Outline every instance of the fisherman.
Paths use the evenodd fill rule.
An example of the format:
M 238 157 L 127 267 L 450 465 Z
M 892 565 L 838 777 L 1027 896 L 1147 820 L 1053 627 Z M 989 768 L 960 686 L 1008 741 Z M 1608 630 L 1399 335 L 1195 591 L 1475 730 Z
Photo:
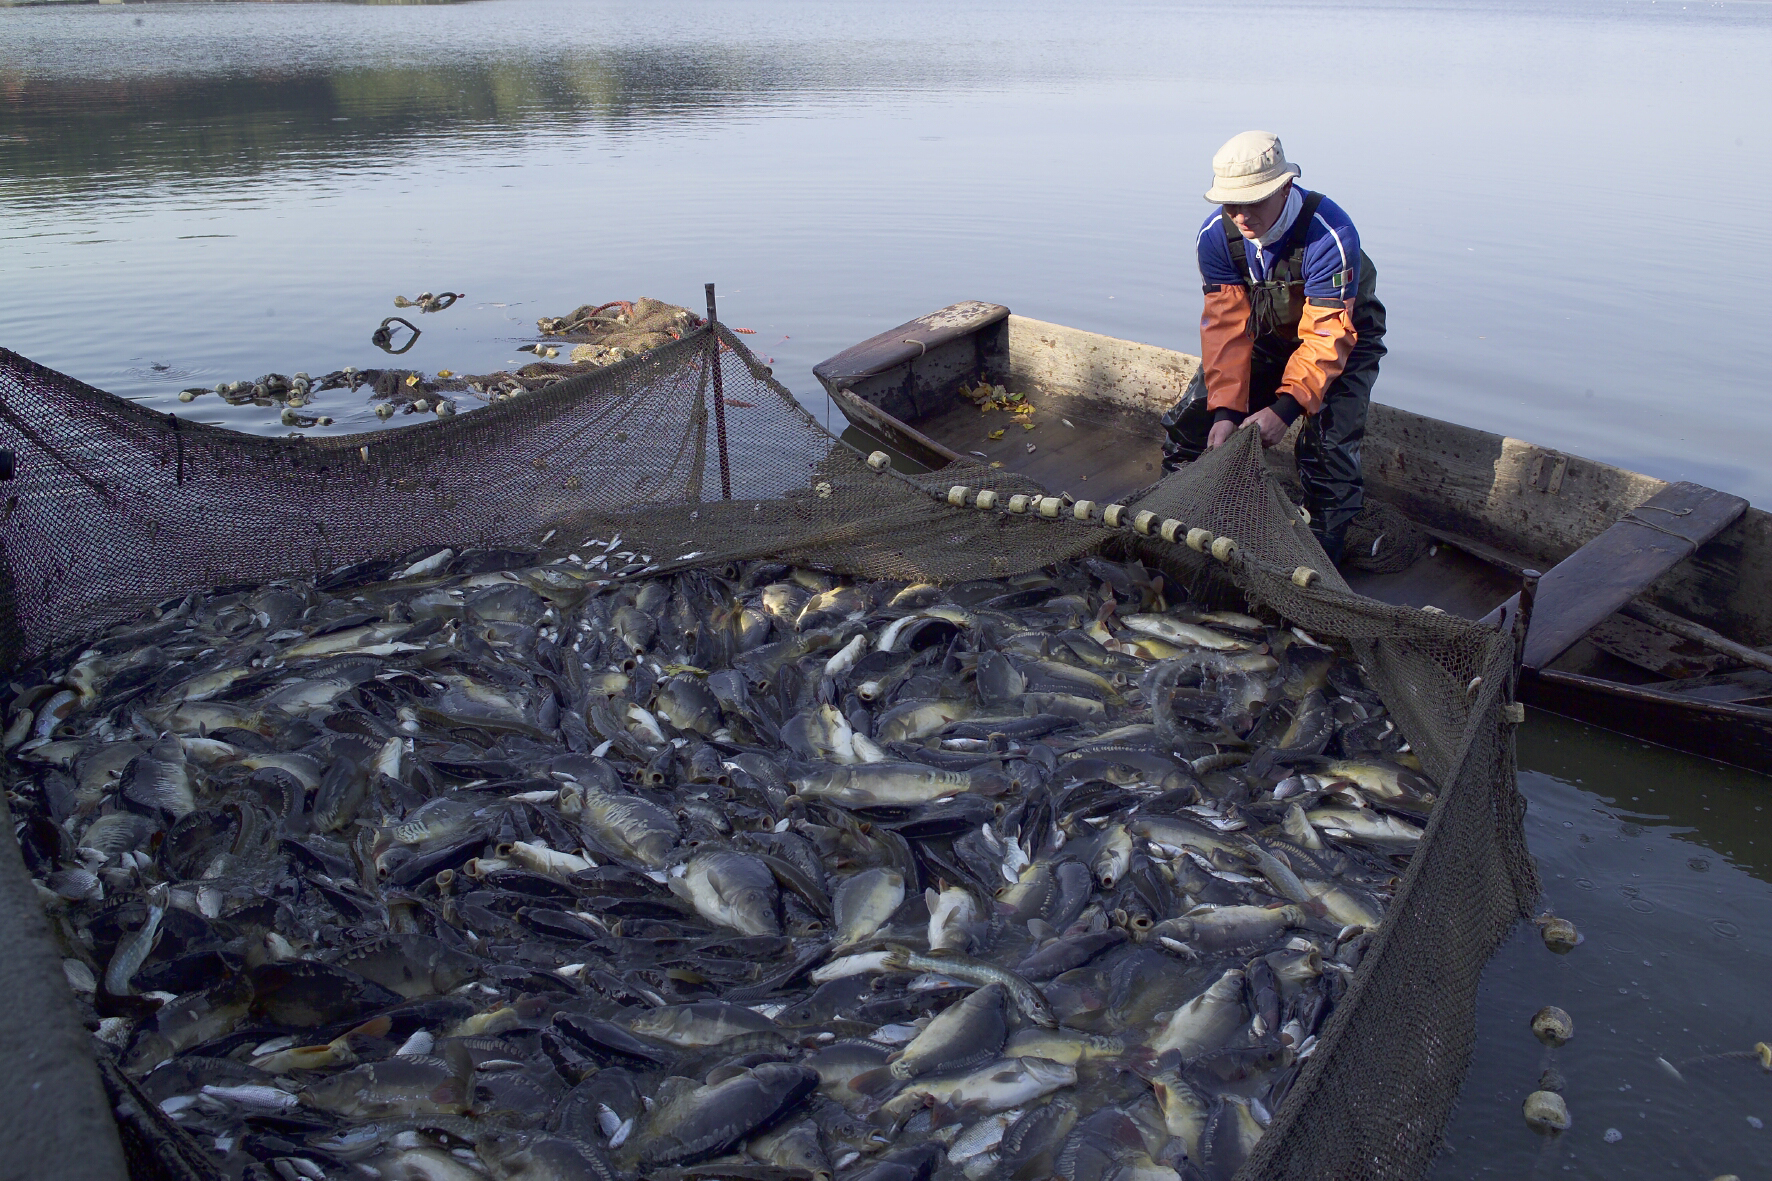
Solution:
M 1300 414 L 1308 420 L 1296 443 L 1296 461 L 1312 531 L 1333 563 L 1340 565 L 1347 527 L 1363 505 L 1361 450 L 1370 391 L 1384 353 L 1385 310 L 1375 295 L 1375 270 L 1350 219 L 1332 200 L 1294 184 L 1302 170 L 1286 160 L 1279 137 L 1267 131 L 1247 131 L 1232 138 L 1213 156 L 1214 183 L 1204 199 L 1219 205 L 1197 234 L 1196 245 L 1205 298 L 1201 327 L 1201 375 L 1165 417 L 1164 470 L 1172 470 L 1225 443 L 1240 426 L 1253 425 L 1265 446 L 1277 445 Z

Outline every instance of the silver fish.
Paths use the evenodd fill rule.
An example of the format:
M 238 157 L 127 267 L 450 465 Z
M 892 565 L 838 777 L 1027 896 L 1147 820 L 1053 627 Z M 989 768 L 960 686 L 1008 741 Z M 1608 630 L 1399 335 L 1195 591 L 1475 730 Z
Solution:
M 892 870 L 873 868 L 845 878 L 832 893 L 831 904 L 837 937 L 833 951 L 867 940 L 898 911 L 905 899 L 905 881 L 902 875 Z
M 672 892 L 688 901 L 707 921 L 751 935 L 775 935 L 781 933 L 777 910 L 779 893 L 775 878 L 768 868 L 754 857 L 728 850 L 711 850 L 694 854 L 689 861 L 673 868 L 669 881 Z

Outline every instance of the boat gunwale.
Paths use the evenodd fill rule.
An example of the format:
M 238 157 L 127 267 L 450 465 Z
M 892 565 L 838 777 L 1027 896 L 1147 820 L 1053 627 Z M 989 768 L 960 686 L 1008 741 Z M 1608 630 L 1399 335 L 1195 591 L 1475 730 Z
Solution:
M 1498 545 L 1494 530 L 1447 527 L 1443 520 L 1419 520 L 1431 532 L 1454 544 L 1469 543 L 1473 555 L 1488 561 L 1485 550 L 1547 570 L 1671 482 L 1606 463 L 1542 447 L 1524 440 L 1450 422 L 1375 400 L 1366 440 L 1368 454 L 1392 443 L 1397 433 L 1422 426 L 1464 444 L 1450 453 L 1474 473 L 1481 465 L 1471 452 L 1539 456 L 1566 461 L 1563 486 L 1554 492 L 1545 491 L 1543 504 L 1563 506 L 1559 516 L 1572 518 L 1578 509 L 1594 521 L 1592 529 L 1570 536 L 1565 544 L 1547 545 L 1541 537 L 1526 545 L 1517 544 L 1518 536 L 1531 523 L 1507 530 Z M 1647 596 L 1708 624 L 1707 611 L 1696 610 L 1690 594 L 1677 593 L 1681 581 L 1690 577 L 1691 567 L 1713 561 L 1751 537 L 1772 559 L 1772 514 L 1751 505 L 1741 518 L 1647 591 Z M 992 320 L 984 329 L 1008 325 L 1011 370 L 1016 369 L 1015 344 L 1025 345 L 1030 334 L 1048 330 L 1054 336 L 1176 361 L 1176 371 L 1191 374 L 1200 362 L 1193 354 L 1033 319 L 1011 312 L 1005 318 Z M 1397 485 L 1385 471 L 1367 471 L 1367 486 L 1382 500 L 1399 505 L 1406 514 L 1422 500 Z M 1772 602 L 1751 615 L 1756 632 L 1772 640 Z M 874 407 L 882 419 L 919 437 L 915 420 L 906 420 Z M 1504 525 L 1499 504 L 1486 522 L 1497 527 Z M 1075 397 L 1090 397 L 1087 387 L 1074 387 L 1063 392 Z M 1628 495 L 1599 495 L 1605 488 L 1629 489 Z M 1297 426 L 1278 450 L 1289 451 Z M 1061 338 L 1042 342 L 1060 348 Z M 1155 412 L 1155 403 L 1146 401 L 1144 408 Z

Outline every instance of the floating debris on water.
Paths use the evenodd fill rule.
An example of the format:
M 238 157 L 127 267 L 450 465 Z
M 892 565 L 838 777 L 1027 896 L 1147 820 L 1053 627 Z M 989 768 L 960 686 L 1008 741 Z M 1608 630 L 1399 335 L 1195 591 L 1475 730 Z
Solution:
M 190 387 L 178 393 L 178 400 L 187 404 L 212 393 L 234 407 L 253 405 L 278 411 L 281 424 L 301 428 L 332 425 L 333 417 L 293 414 L 325 391 L 369 389 L 376 417 L 384 422 L 399 414 L 435 413 L 445 418 L 458 412 L 462 394 L 489 403 L 526 395 L 578 374 L 633 358 L 701 327 L 703 320 L 684 308 L 644 298 L 579 308 L 566 317 L 542 317 L 537 324 L 544 336 L 574 343 L 567 361 L 558 361 L 561 345 L 544 341 L 519 346 L 519 350 L 535 353 L 538 361 L 507 371 L 468 376 L 446 368 L 430 375 L 415 369 L 346 367 L 315 377 L 267 373 L 251 381 L 220 382 L 212 387 Z M 449 291 L 436 295 L 427 292 L 411 299 L 395 297 L 397 307 L 418 307 L 421 312 L 442 311 L 464 296 Z M 376 343 L 386 351 L 403 354 L 411 342 L 393 349 L 390 323 L 412 326 L 394 316 L 377 330 Z
M 394 306 L 401 309 L 416 307 L 422 313 L 440 312 L 450 307 L 459 300 L 465 298 L 465 294 L 456 292 L 443 292 L 435 295 L 427 291 L 409 299 L 403 296 L 395 296 L 393 302 Z
M 1273 619 L 1197 607 L 1141 565 L 1093 557 L 1025 577 L 947 585 L 859 582 L 768 561 L 648 577 L 654 558 L 618 537 L 569 540 L 572 557 L 436 547 L 298 582 L 185 596 L 12 684 L 6 732 L 21 843 L 63 948 L 65 973 L 106 1053 L 231 1176 L 253 1167 L 309 1177 L 925 1177 L 1229 1177 L 1261 1138 L 1373 938 L 1436 797 L 1353 658 Z M 1535 1126 L 1568 1127 L 1561 1097 L 1541 1090 L 1525 1106 Z

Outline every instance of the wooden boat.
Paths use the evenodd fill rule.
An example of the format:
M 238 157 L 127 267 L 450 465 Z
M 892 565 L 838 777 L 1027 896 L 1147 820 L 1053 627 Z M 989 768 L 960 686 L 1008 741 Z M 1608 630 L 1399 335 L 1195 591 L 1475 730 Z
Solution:
M 1693 484 L 1667 482 L 1513 439 L 1373 403 L 1363 453 L 1368 496 L 1402 513 L 1434 541 L 1421 557 L 1400 572 L 1346 574 L 1354 590 L 1378 599 L 1500 622 L 1517 601 L 1527 571 L 1539 570 L 1520 692 L 1525 702 L 1638 738 L 1769 774 L 1772 764 L 1772 517 L 1738 498 Z M 1024 474 L 1051 491 L 1106 503 L 1124 499 L 1161 477 L 1159 416 L 1176 401 L 1199 366 L 1195 356 L 1016 316 L 1000 305 L 967 301 L 924 315 L 854 346 L 816 366 L 815 374 L 866 444 L 883 443 L 904 460 L 935 470 L 968 454 Z M 1035 401 L 1042 428 L 988 437 L 1008 416 L 984 415 L 959 391 L 984 380 Z

